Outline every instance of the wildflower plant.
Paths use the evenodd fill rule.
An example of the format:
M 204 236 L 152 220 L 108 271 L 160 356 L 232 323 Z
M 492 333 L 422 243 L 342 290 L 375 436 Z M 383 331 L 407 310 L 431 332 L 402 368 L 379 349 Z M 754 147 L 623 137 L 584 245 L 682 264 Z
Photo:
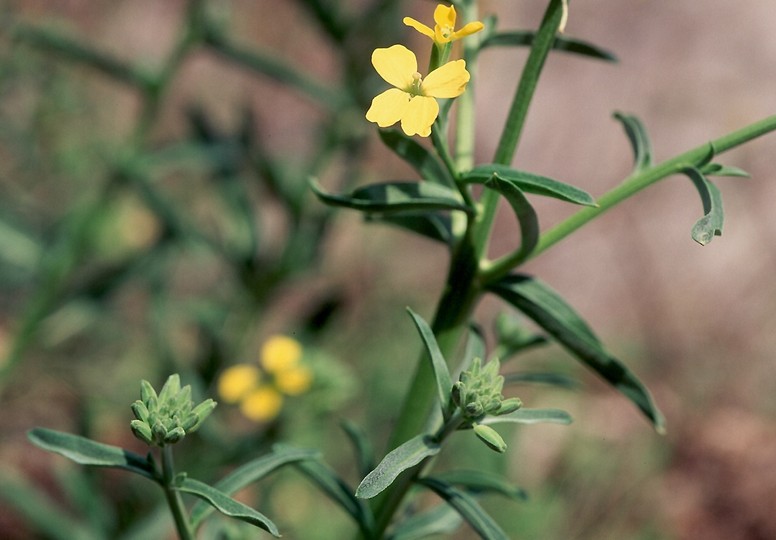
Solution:
M 507 383 L 520 378 L 501 374 L 505 360 L 535 346 L 556 343 L 630 402 L 659 433 L 666 430 L 664 417 L 648 389 L 625 362 L 610 352 L 579 313 L 545 282 L 520 268 L 608 210 L 664 178 L 678 174 L 690 179 L 700 194 L 703 210 L 690 232 L 692 239 L 704 246 L 723 232 L 723 209 L 715 178 L 745 176 L 744 171 L 717 161 L 722 154 L 776 129 L 774 115 L 656 163 L 645 126 L 634 114 L 615 112 L 633 151 L 633 171 L 620 183 L 597 199 L 579 187 L 514 167 L 512 163 L 545 61 L 555 49 L 604 61 L 615 58 L 608 51 L 564 34 L 570 6 L 567 0 L 550 0 L 538 29 L 530 32 L 502 31 L 481 22 L 476 0 L 456 0 L 453 5 L 439 4 L 433 12 L 433 27 L 407 17 L 403 23 L 432 40 L 427 75 L 420 74 L 416 54 L 402 44 L 380 43 L 371 54 L 371 62 L 378 75 L 394 88 L 380 91 L 362 111 L 362 121 L 377 124 L 381 141 L 415 170 L 420 179 L 381 182 L 341 193 L 331 193 L 313 178 L 310 187 L 321 202 L 362 212 L 372 221 L 382 221 L 446 246 L 450 256 L 442 292 L 430 323 L 412 309 L 407 310 L 423 347 L 384 452 L 374 453 L 368 434 L 352 423 L 344 426 L 357 458 L 359 484 L 353 486 L 323 461 L 320 452 L 279 444 L 211 486 L 173 470 L 171 448 L 200 426 L 215 405 L 210 399 L 195 407 L 176 375 L 170 378 L 158 395 L 144 382 L 141 397 L 131 408 L 136 418 L 129 425 L 135 435 L 162 455 L 161 472 L 152 453 L 145 457 L 81 437 L 35 428 L 29 435 L 35 444 L 86 465 L 116 467 L 140 474 L 162 485 L 180 536 L 187 540 L 214 509 L 278 535 L 282 532 L 268 517 L 232 498 L 232 494 L 283 466 L 293 465 L 353 520 L 354 535 L 364 540 L 411 538 L 450 533 L 464 522 L 482 539 L 502 540 L 510 536 L 477 502 L 482 493 L 496 493 L 518 500 L 524 493 L 508 480 L 483 471 L 436 471 L 436 457 L 445 451 L 452 437 L 469 437 L 501 455 L 511 448 L 494 426 L 500 424 L 571 423 L 571 416 L 563 410 L 534 408 L 509 392 Z M 302 363 L 300 345 L 290 338 L 272 338 L 266 342 L 258 365 L 237 365 L 223 371 L 217 385 L 222 401 L 238 404 L 245 415 L 259 421 L 275 418 L 283 396 L 305 391 L 312 382 Z M 493 46 L 531 46 L 492 158 L 477 163 L 474 151 L 474 90 L 488 81 L 478 79 L 477 58 Z M 496 345 L 491 354 L 472 314 L 484 296 L 495 296 L 538 329 L 534 332 L 515 319 L 500 317 L 495 324 Z M 491 259 L 488 251 L 497 208 L 504 200 L 517 218 L 519 243 L 505 254 Z M 578 210 L 556 226 L 542 231 L 531 197 L 549 197 L 576 206 Z M 433 492 L 443 501 L 427 510 L 411 502 L 423 491 Z M 188 511 L 181 502 L 182 492 L 204 500 Z M 549 372 L 533 379 L 560 384 L 563 377 Z M 454 42 L 459 41 L 461 58 L 452 59 Z M 328 19 L 330 29 L 345 31 Z

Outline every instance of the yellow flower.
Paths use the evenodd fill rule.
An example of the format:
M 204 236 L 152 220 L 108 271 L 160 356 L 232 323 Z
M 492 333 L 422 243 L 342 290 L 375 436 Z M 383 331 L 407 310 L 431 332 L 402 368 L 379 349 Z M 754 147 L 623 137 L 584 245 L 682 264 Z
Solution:
M 422 34 L 432 39 L 437 44 L 445 44 L 462 38 L 480 31 L 484 28 L 484 24 L 478 21 L 468 23 L 458 31 L 454 31 L 457 15 L 454 6 L 448 7 L 440 3 L 436 8 L 434 14 L 435 26 L 433 30 L 429 27 L 410 17 L 405 17 L 403 20 L 404 24 L 413 28 Z
M 218 393 L 226 403 L 238 403 L 242 413 L 249 419 L 259 422 L 266 422 L 272 420 L 280 413 L 285 395 L 292 396 L 301 394 L 308 390 L 312 383 L 312 372 L 305 366 L 301 364 L 303 350 L 301 344 L 292 338 L 284 336 L 272 336 L 261 346 L 259 359 L 262 369 L 255 365 L 241 364 L 227 368 L 221 375 L 218 381 Z
M 365 117 L 368 121 L 377 123 L 381 127 L 388 127 L 400 121 L 402 129 L 409 137 L 416 134 L 425 137 L 430 136 L 431 128 L 439 113 L 439 106 L 435 98 L 453 98 L 463 94 L 470 77 L 463 60 L 458 60 L 447 63 L 434 70 L 424 79 L 418 71 L 415 54 L 402 45 L 394 45 L 388 48 L 377 48 L 372 55 L 372 63 L 379 75 L 387 82 L 395 87 L 384 92 L 375 97 Z

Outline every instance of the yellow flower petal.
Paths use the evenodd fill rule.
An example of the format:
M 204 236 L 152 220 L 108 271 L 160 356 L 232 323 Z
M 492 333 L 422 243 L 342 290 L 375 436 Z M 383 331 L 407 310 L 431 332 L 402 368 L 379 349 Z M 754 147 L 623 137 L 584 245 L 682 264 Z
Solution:
M 240 405 L 240 410 L 248 419 L 258 422 L 265 422 L 271 420 L 277 416 L 281 410 L 283 399 L 281 394 L 271 387 L 264 386 L 253 391 L 247 395 Z
M 263 367 L 270 373 L 289 369 L 297 364 L 301 358 L 302 354 L 302 346 L 295 340 L 286 336 L 273 336 L 264 342 L 261 348 L 260 355 L 260 360 Z
M 258 368 L 254 366 L 244 364 L 230 367 L 225 370 L 218 379 L 217 387 L 218 393 L 225 403 L 235 403 L 241 399 L 251 391 L 257 387 L 260 380 L 260 373 Z
M 401 126 L 406 135 L 411 136 L 417 134 L 423 137 L 429 136 L 431 132 L 431 127 L 438 115 L 439 109 L 438 102 L 432 97 L 420 96 L 416 96 L 411 99 L 405 112 L 401 120 Z
M 395 87 L 406 91 L 411 87 L 414 80 L 412 75 L 417 72 L 417 61 L 414 53 L 402 45 L 394 45 L 387 48 L 376 48 L 372 55 L 372 64 L 380 76 L 387 82 Z
M 453 98 L 461 95 L 464 91 L 469 80 L 470 76 L 466 69 L 464 60 L 455 60 L 441 66 L 430 73 L 421 83 L 421 91 L 424 96 L 430 96 L 438 98 Z
M 404 24 L 413 28 L 422 34 L 433 39 L 435 35 L 434 30 L 429 27 L 410 17 L 404 17 L 403 22 Z
M 437 26 L 444 28 L 445 27 L 454 28 L 457 16 L 455 9 L 453 6 L 448 7 L 440 3 L 435 9 L 434 14 L 434 20 Z
M 474 21 L 467 24 L 459 30 L 455 32 L 452 37 L 453 40 L 457 40 L 480 31 L 484 29 L 484 24 L 478 21 Z
M 282 372 L 276 374 L 274 380 L 276 387 L 282 392 L 288 395 L 295 396 L 303 393 L 310 388 L 312 381 L 312 374 L 308 368 L 299 366 L 293 369 Z
M 409 103 L 411 95 L 399 89 L 394 88 L 386 91 L 380 94 L 373 99 L 370 109 L 366 112 L 366 120 L 376 123 L 381 127 L 387 127 L 392 125 L 399 121 L 404 115 Z

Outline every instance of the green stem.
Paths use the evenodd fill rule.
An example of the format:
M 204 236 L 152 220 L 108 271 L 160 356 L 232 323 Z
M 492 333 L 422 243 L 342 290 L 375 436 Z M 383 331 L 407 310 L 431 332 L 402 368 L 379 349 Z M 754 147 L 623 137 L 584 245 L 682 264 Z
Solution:
M 477 69 L 477 60 L 480 42 L 480 37 L 477 33 L 463 40 L 463 58 L 471 77 L 465 92 L 458 98 L 457 105 L 458 109 L 457 116 L 458 122 L 456 128 L 456 164 L 458 172 L 469 171 L 474 164 L 475 109 L 475 76 Z M 478 19 L 478 13 L 476 2 L 465 2 L 462 7 L 461 13 L 464 21 L 473 21 Z
M 597 207 L 586 207 L 544 233 L 533 251 L 528 254 L 513 253 L 491 263 L 483 268 L 481 275 L 483 283 L 491 283 L 505 276 L 515 267 L 537 256 L 584 225 L 638 192 L 664 178 L 680 172 L 687 164 L 696 164 L 707 157 L 711 146 L 717 155 L 771 132 L 776 131 L 776 114 L 690 150 L 655 166 L 636 172 L 619 185 L 599 198 Z
M 175 474 L 172 451 L 172 445 L 165 445 L 162 450 L 163 489 L 174 520 L 180 540 L 194 540 L 194 534 L 183 504 L 180 492 L 174 488 Z

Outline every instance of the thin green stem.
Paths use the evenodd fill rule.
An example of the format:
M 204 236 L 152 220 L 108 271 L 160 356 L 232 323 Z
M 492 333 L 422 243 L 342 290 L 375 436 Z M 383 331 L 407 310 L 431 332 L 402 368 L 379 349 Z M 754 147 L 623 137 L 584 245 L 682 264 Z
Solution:
M 584 225 L 635 194 L 662 179 L 680 172 L 688 164 L 697 164 L 708 156 L 711 147 L 717 155 L 771 132 L 776 131 L 776 114 L 690 150 L 653 167 L 636 172 L 616 187 L 599 198 L 597 207 L 586 207 L 547 231 L 541 236 L 535 249 L 528 254 L 513 253 L 491 263 L 482 269 L 481 276 L 484 283 L 491 283 L 508 274 L 512 269 L 530 259 L 534 258 Z
M 162 463 L 163 481 L 162 486 L 175 523 L 180 540 L 194 540 L 194 534 L 179 491 L 174 488 L 175 472 L 171 445 L 165 445 L 162 450 Z
M 458 122 L 456 126 L 456 163 L 458 171 L 468 171 L 474 166 L 475 109 L 475 84 L 480 37 L 477 33 L 463 40 L 463 58 L 471 77 L 465 92 L 458 98 L 457 103 L 458 110 L 457 115 Z M 465 2 L 462 7 L 463 20 L 467 22 L 477 20 L 478 14 L 476 2 Z

